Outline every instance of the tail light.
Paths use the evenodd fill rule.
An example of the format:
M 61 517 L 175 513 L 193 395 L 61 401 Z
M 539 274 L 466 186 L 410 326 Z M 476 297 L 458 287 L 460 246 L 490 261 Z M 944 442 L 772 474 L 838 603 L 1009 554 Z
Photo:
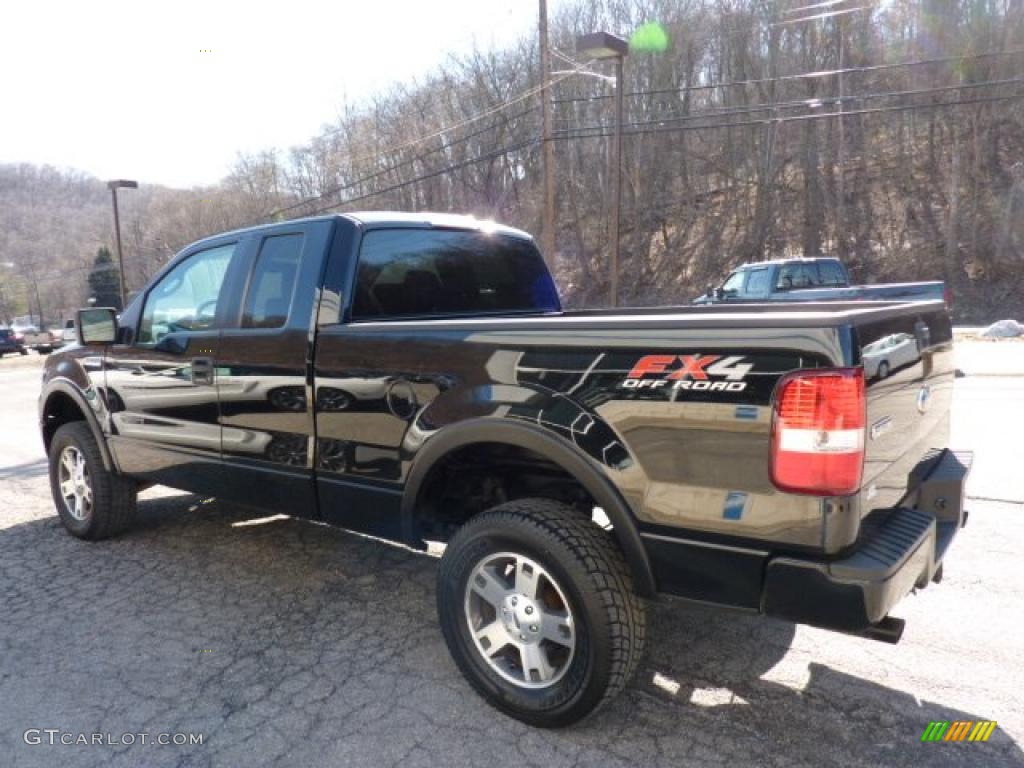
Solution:
M 953 306 L 953 293 L 951 287 L 947 284 L 945 284 L 943 290 L 943 298 L 946 306 L 948 310 L 952 310 Z
M 783 377 L 776 389 L 771 440 L 771 478 L 776 487 L 788 492 L 822 495 L 848 495 L 860 489 L 863 468 L 866 414 L 863 368 L 799 371 Z

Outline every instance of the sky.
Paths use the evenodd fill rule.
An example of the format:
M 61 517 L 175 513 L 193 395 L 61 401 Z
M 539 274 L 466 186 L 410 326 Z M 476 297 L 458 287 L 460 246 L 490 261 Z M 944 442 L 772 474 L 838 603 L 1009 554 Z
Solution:
M 0 53 L 0 163 L 25 162 L 75 168 L 102 178 L 126 178 L 178 187 L 211 184 L 225 176 L 238 153 L 304 144 L 339 114 L 344 103 L 357 103 L 391 84 L 427 74 L 450 54 L 507 45 L 536 30 L 537 0 L 248 0 L 132 0 L 75 0 L 18 0 L 4 4 Z

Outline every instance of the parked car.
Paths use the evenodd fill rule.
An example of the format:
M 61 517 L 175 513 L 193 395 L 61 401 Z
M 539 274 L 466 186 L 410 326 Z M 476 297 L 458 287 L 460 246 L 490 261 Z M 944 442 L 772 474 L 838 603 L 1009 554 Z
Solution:
M 800 301 L 899 300 L 943 300 L 951 307 L 952 297 L 941 281 L 851 286 L 846 268 L 839 259 L 832 257 L 783 259 L 745 264 L 733 270 L 719 288 L 709 286 L 707 292 L 693 301 L 700 304 L 781 301 L 791 302 Z
M 646 635 L 644 599 L 669 594 L 891 642 L 899 640 L 904 623 L 888 613 L 908 593 L 938 580 L 950 544 L 965 521 L 963 487 L 971 456 L 947 449 L 953 374 L 951 319 L 943 300 L 742 305 L 565 311 L 534 241 L 524 232 L 464 217 L 426 214 L 354 213 L 280 223 L 227 233 L 190 245 L 165 266 L 118 317 L 109 308 L 79 311 L 80 345 L 57 352 L 45 363 L 39 417 L 57 513 L 68 532 L 89 541 L 115 535 L 131 526 L 140 485 L 156 483 L 335 525 L 423 550 L 433 541 L 446 544 L 436 580 L 440 627 L 454 660 L 473 688 L 497 709 L 533 725 L 552 727 L 576 722 L 623 688 L 637 667 Z M 902 387 L 867 379 L 864 356 L 877 341 L 909 332 L 921 339 L 920 360 L 902 370 Z
M 65 321 L 61 334 L 62 341 L 66 344 L 68 344 L 77 342 L 77 332 L 74 319 L 69 319 Z
M 0 329 L 0 357 L 9 353 L 16 352 L 27 356 L 28 352 L 23 343 L 12 329 Z
M 12 326 L 12 330 L 16 337 L 25 348 L 34 350 L 41 354 L 49 354 L 55 347 L 55 342 L 49 331 L 41 330 L 36 325 L 18 323 L 17 320 Z

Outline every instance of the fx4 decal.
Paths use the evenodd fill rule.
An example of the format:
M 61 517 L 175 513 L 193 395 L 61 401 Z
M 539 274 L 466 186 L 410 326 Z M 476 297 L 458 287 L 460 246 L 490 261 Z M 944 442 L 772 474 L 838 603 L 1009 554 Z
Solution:
M 753 367 L 752 363 L 744 363 L 744 356 L 694 355 L 659 355 L 646 355 L 636 363 L 622 382 L 620 387 L 637 389 L 648 388 L 652 389 L 663 388 L 712 391 L 739 392 L 746 388 L 747 382 L 743 380 Z

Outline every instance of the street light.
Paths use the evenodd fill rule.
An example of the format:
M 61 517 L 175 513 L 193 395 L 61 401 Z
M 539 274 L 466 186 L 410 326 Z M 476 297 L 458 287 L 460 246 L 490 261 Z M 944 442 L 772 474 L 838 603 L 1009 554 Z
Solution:
M 624 60 L 628 52 L 629 46 L 626 40 L 606 32 L 597 32 L 577 37 L 576 50 L 583 58 L 603 60 L 614 59 L 616 66 L 615 84 L 616 100 L 616 116 L 613 137 L 611 180 L 612 191 L 611 216 L 610 305 L 615 308 L 618 304 L 618 294 L 620 239 L 622 139 L 622 133 L 624 106 L 623 93 L 624 87 L 623 72 Z
M 108 181 L 108 187 L 111 191 L 112 195 L 115 234 L 119 271 L 121 308 L 123 312 L 126 302 L 126 290 L 119 217 L 117 194 L 117 189 L 122 188 L 137 189 L 138 185 L 137 181 L 121 179 Z

